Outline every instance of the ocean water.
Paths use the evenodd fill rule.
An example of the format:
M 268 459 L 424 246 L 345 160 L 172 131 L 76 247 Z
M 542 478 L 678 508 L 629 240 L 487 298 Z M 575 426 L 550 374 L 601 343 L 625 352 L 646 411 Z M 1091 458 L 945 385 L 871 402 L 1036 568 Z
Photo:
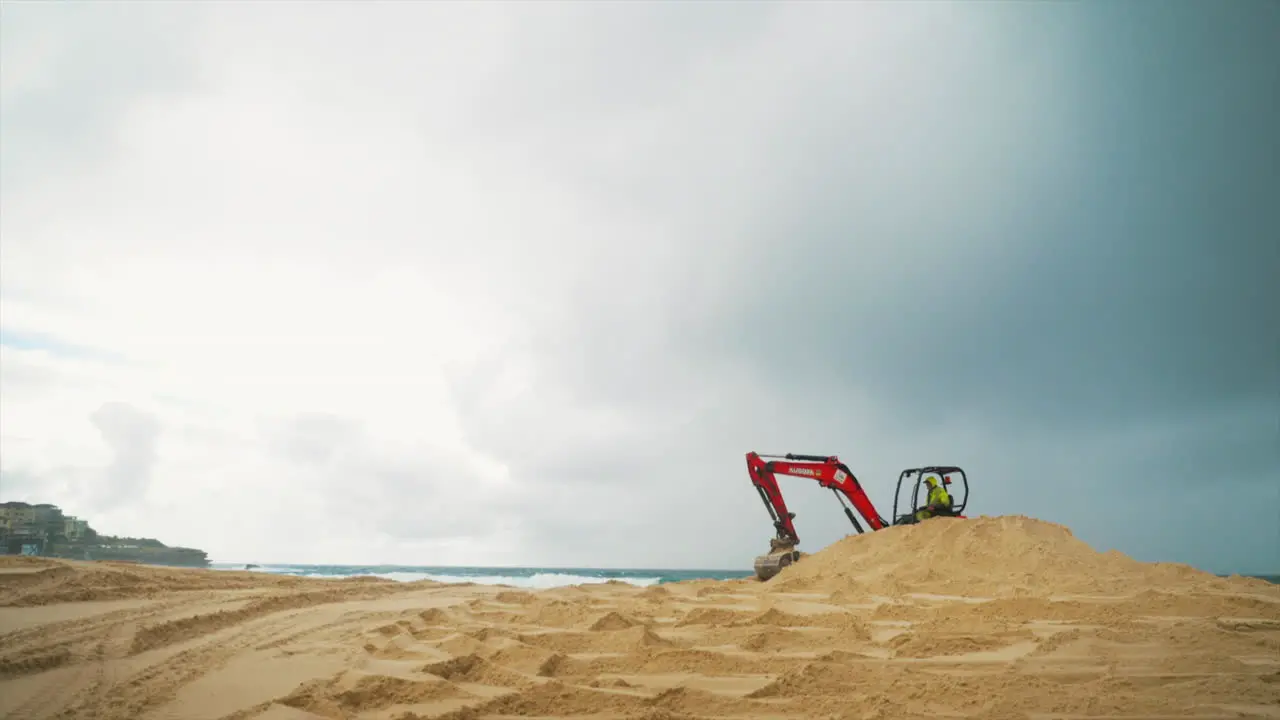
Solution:
M 476 584 L 505 585 L 521 588 L 538 589 L 605 582 L 615 580 L 641 586 L 700 579 L 724 580 L 751 577 L 754 572 L 747 570 L 605 569 L 528 567 L 508 568 L 486 567 L 446 567 L 379 565 L 375 566 L 276 564 L 264 564 L 249 569 L 256 572 L 309 577 L 329 577 L 374 576 L 404 582 L 427 580 L 449 583 L 471 582 Z M 246 570 L 246 564 L 215 562 L 210 565 L 218 570 Z
M 752 577 L 752 570 L 607 569 L 528 567 L 509 568 L 487 567 L 447 567 L 386 565 L 366 566 L 338 565 L 266 564 L 250 569 L 257 572 L 310 577 L 331 577 L 374 576 L 404 582 L 427 580 L 449 583 L 471 582 L 476 584 L 505 585 L 521 588 L 538 589 L 605 582 L 615 580 L 641 586 L 700 579 L 725 580 Z M 222 570 L 246 570 L 246 564 L 214 562 L 212 568 Z M 1255 576 L 1280 585 L 1280 575 L 1257 575 Z

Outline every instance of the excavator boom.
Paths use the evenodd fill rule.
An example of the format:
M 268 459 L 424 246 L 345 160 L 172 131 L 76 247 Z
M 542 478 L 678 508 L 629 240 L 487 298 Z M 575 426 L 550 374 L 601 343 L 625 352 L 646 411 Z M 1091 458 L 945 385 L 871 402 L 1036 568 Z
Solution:
M 798 558 L 799 552 L 794 549 L 800 541 L 793 522 L 795 514 L 788 510 L 776 477 L 782 475 L 805 477 L 815 480 L 823 487 L 830 488 L 840 501 L 847 516 L 859 533 L 865 532 L 854 513 L 854 509 L 872 530 L 880 530 L 890 525 L 878 512 L 853 472 L 836 456 L 802 455 L 789 453 L 785 455 L 763 455 L 750 451 L 746 456 L 749 474 L 774 522 L 776 537 L 771 543 L 771 552 L 756 559 L 756 574 L 764 581 Z

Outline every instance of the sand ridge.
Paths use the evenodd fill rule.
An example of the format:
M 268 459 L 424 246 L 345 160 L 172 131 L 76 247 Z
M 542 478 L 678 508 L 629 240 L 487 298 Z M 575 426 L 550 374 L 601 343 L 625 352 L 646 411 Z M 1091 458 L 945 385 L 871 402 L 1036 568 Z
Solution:
M 772 581 L 700 581 L 645 588 L 613 583 L 536 591 L 468 584 L 398 583 L 368 577 L 340 580 L 0 557 L 0 718 L 254 720 L 485 720 L 503 718 L 797 718 L 1280 717 L 1280 587 L 1256 579 L 1216 577 L 1184 566 L 1139 563 L 1118 553 L 1097 553 L 1060 526 L 1020 516 L 961 520 L 945 519 L 844 539 L 787 569 Z

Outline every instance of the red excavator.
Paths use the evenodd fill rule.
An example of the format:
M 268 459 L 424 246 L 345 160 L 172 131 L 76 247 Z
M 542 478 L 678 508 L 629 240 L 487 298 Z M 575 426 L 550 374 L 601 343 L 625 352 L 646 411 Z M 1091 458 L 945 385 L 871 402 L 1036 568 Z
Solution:
M 865 532 L 854 513 L 855 509 L 872 531 L 884 529 L 890 525 L 878 512 L 853 472 L 836 456 L 805 455 L 789 453 L 782 455 L 764 455 L 750 451 L 746 456 L 750 477 L 772 518 L 777 535 L 770 542 L 770 552 L 756 558 L 754 564 L 756 575 L 762 582 L 772 578 L 783 568 L 800 559 L 799 538 L 794 526 L 795 513 L 788 511 L 775 474 L 813 478 L 823 487 L 830 488 L 842 505 L 845 513 L 859 534 Z M 952 485 L 952 475 L 958 475 L 962 482 L 963 494 L 958 503 L 953 499 L 950 509 L 929 508 L 929 517 L 942 515 L 962 518 L 968 498 L 967 476 L 961 468 L 953 466 L 928 466 L 904 470 L 899 476 L 894 503 L 894 525 L 910 524 L 918 521 L 920 512 L 927 508 L 927 489 L 922 503 L 922 483 L 927 476 L 938 475 L 944 485 Z M 897 509 L 904 482 L 913 477 L 910 512 L 898 516 Z

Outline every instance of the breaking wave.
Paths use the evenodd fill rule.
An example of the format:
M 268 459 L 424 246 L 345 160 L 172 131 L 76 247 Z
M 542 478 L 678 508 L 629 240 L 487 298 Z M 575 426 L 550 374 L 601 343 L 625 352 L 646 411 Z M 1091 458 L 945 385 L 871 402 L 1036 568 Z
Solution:
M 725 580 L 750 576 L 750 571 L 706 570 L 633 569 L 448 567 L 322 565 L 297 565 L 214 562 L 212 568 L 222 570 L 249 570 L 257 572 L 308 577 L 333 577 L 374 576 L 401 582 L 428 580 L 446 583 L 472 583 L 488 585 L 503 585 L 521 588 L 538 589 L 619 581 L 643 587 L 684 580 L 705 579 Z

